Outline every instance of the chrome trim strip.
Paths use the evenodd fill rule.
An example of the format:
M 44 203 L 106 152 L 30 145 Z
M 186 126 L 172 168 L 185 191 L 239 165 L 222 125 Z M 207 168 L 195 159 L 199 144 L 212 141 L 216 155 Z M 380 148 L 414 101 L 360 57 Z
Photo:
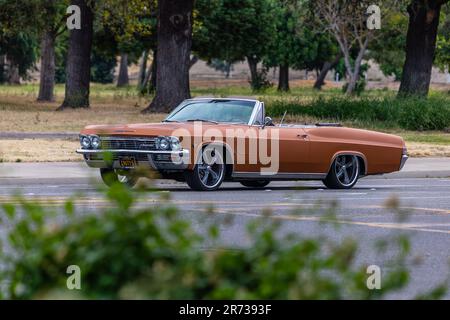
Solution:
M 277 173 L 270 175 L 265 174 L 263 175 L 259 172 L 235 172 L 232 174 L 232 178 L 239 179 L 251 179 L 266 180 L 264 179 L 271 180 L 322 180 L 326 178 L 327 174 L 317 173 Z
M 122 136 L 118 137 L 111 136 L 105 137 L 100 136 L 100 139 L 103 141 L 110 141 L 114 140 L 123 141 L 130 141 L 149 142 L 156 142 L 156 139 L 158 138 L 154 138 L 134 137 L 135 136 L 126 137 Z
M 82 154 L 90 154 L 109 153 L 113 153 L 118 154 L 116 153 L 133 154 L 167 154 L 178 155 L 182 154 L 184 158 L 184 156 L 189 156 L 190 152 L 189 151 L 185 149 L 178 151 L 168 151 L 146 150 L 122 150 L 124 149 L 116 150 L 92 150 L 78 149 L 75 153 Z
M 409 158 L 407 155 L 403 155 L 402 157 L 399 171 L 401 171 Z

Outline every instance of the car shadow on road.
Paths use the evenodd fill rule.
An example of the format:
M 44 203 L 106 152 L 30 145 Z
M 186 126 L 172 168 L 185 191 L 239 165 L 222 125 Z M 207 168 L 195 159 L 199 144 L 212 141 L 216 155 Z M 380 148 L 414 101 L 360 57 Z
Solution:
M 327 189 L 319 186 L 304 186 L 306 187 L 298 186 L 282 186 L 278 187 L 255 188 L 241 187 L 222 187 L 218 190 L 214 191 L 209 191 L 206 193 L 217 192 L 233 192 L 237 191 L 241 192 L 245 191 L 252 192 L 258 191 L 259 192 L 286 191 L 315 191 L 336 193 L 337 192 L 345 192 L 352 193 L 356 192 L 377 191 L 382 189 L 384 191 L 391 190 L 395 190 L 395 188 L 388 188 L 384 187 L 382 188 L 360 187 L 361 188 L 356 187 L 352 189 L 346 190 L 342 189 L 338 190 Z M 192 193 L 200 192 L 204 193 L 204 191 L 195 191 L 188 188 L 190 187 L 177 187 L 175 188 L 161 188 L 161 190 L 166 190 L 172 192 L 194 192 Z

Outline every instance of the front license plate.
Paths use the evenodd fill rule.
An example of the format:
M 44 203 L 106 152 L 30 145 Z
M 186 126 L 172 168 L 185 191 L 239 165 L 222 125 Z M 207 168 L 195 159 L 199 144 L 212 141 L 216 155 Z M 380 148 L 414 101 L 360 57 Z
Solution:
M 133 157 L 121 157 L 123 158 L 119 158 L 119 164 L 121 168 L 135 168 L 137 165 L 136 159 Z

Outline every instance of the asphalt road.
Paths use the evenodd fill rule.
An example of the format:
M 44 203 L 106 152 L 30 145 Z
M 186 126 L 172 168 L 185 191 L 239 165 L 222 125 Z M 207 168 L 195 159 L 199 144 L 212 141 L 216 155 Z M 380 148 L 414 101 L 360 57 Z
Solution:
M 167 181 L 158 181 L 156 185 L 170 195 L 170 199 L 162 205 L 173 204 L 183 209 L 184 214 L 196 225 L 198 217 L 213 208 L 217 214 L 233 218 L 234 224 L 222 226 L 223 241 L 232 245 L 246 245 L 245 225 L 248 221 L 262 215 L 268 208 L 272 213 L 272 218 L 285 222 L 284 231 L 296 233 L 306 237 L 322 235 L 339 242 L 348 237 L 357 240 L 359 245 L 358 264 L 379 265 L 383 271 L 387 270 L 392 252 L 378 253 L 374 248 L 378 240 L 390 240 L 401 234 L 407 234 L 411 241 L 411 258 L 407 260 L 411 273 L 411 282 L 407 289 L 390 297 L 395 298 L 411 298 L 430 289 L 446 280 L 450 273 L 450 176 L 449 172 L 450 160 L 441 159 L 434 162 L 414 161 L 406 168 L 404 173 L 360 180 L 354 189 L 346 191 L 326 190 L 320 182 L 275 182 L 262 190 L 244 188 L 236 183 L 225 183 L 221 191 L 205 193 L 191 191 L 183 184 Z M 107 204 L 96 190 L 95 184 L 100 182 L 96 170 L 87 169 L 80 163 L 66 164 L 0 164 L 0 203 L 11 201 L 11 196 L 17 192 L 51 206 L 60 206 L 66 198 L 80 191 L 83 195 L 76 204 L 87 212 Z M 326 210 L 333 204 L 337 205 L 335 224 L 323 224 Z M 154 205 L 162 201 L 159 193 L 149 195 L 140 205 Z M 393 199 L 398 199 L 400 213 L 386 207 Z M 450 300 L 450 286 L 446 298 Z

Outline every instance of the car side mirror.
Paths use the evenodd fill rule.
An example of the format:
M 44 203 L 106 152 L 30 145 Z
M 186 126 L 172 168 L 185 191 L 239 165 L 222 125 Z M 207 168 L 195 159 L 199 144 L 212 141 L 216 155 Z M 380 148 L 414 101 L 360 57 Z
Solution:
M 265 117 L 264 126 L 264 127 L 267 126 L 274 126 L 274 125 L 273 121 L 271 117 Z

